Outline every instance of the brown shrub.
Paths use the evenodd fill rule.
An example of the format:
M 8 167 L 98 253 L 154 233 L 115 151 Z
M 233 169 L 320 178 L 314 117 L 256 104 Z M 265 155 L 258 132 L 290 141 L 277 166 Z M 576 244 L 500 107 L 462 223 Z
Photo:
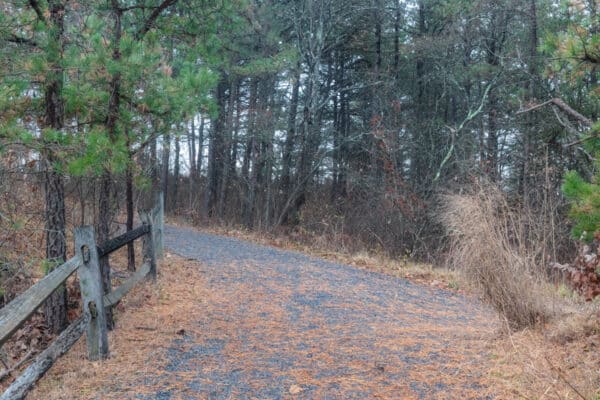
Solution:
M 481 290 L 484 299 L 492 305 L 507 322 L 510 328 L 516 330 L 543 322 L 551 315 L 550 307 L 547 302 L 548 295 L 544 287 L 543 271 L 538 266 L 539 260 L 538 253 L 531 245 L 529 229 L 531 225 L 522 214 L 510 207 L 504 194 L 493 185 L 481 185 L 470 195 L 448 195 L 443 198 L 442 222 L 448 231 L 452 241 L 449 259 L 452 266 L 463 271 L 466 278 L 476 287 Z

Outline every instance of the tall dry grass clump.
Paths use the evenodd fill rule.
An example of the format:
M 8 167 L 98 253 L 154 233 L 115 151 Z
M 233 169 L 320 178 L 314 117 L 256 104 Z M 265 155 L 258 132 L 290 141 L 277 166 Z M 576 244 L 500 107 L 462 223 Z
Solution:
M 510 207 L 504 194 L 494 186 L 489 184 L 478 187 L 473 193 L 465 195 L 445 195 L 443 201 L 442 222 L 450 235 L 452 242 L 449 260 L 453 267 L 462 271 L 469 282 L 481 290 L 484 299 L 492 305 L 507 322 L 511 329 L 518 330 L 547 320 L 551 314 L 551 308 L 547 301 L 548 295 L 545 289 L 537 255 L 530 242 L 530 224 L 523 215 Z

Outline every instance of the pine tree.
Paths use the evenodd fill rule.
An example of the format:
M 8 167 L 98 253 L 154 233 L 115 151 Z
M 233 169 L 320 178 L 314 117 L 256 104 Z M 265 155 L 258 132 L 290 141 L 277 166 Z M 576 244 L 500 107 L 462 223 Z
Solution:
M 600 232 L 600 124 L 597 120 L 600 107 L 600 94 L 598 90 L 598 71 L 600 67 L 600 34 L 598 30 L 600 23 L 600 17 L 597 12 L 595 3 L 573 2 L 569 4 L 570 24 L 565 31 L 551 35 L 545 40 L 544 49 L 553 56 L 553 62 L 549 68 L 550 75 L 557 77 L 564 87 L 563 92 L 569 91 L 579 93 L 583 101 L 579 103 L 583 113 L 592 116 L 591 119 L 572 112 L 575 122 L 567 127 L 572 130 L 577 126 L 583 132 L 574 144 L 579 147 L 584 147 L 586 151 L 594 157 L 594 173 L 589 177 L 582 176 L 581 171 L 571 171 L 565 175 L 562 190 L 571 203 L 570 216 L 575 222 L 572 232 L 574 238 L 589 241 Z

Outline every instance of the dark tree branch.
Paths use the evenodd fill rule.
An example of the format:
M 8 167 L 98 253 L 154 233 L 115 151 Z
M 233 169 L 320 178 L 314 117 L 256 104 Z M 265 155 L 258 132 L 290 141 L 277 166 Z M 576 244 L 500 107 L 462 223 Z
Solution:
M 164 0 L 159 6 L 155 8 L 142 27 L 136 34 L 137 39 L 141 39 L 154 25 L 155 22 L 164 10 L 171 6 L 175 4 L 179 0 Z
M 33 47 L 38 47 L 37 42 L 31 39 L 20 37 L 16 35 L 12 34 L 10 38 L 5 39 L 9 42 L 19 44 L 24 44 Z

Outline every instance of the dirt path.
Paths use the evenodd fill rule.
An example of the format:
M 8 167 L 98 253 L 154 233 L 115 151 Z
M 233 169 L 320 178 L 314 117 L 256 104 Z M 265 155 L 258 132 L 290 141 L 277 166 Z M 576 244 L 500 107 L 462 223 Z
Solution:
M 165 230 L 165 246 L 169 251 L 202 262 L 211 297 L 198 299 L 197 315 L 191 316 L 197 322 L 198 330 L 186 332 L 169 347 L 165 370 L 148 381 L 149 385 L 168 388 L 174 381 L 186 385 L 186 398 L 211 399 L 283 399 L 290 398 L 313 399 L 491 399 L 483 383 L 486 357 L 484 343 L 494 326 L 488 311 L 472 301 L 449 292 L 416 285 L 406 281 L 337 264 L 295 253 L 257 245 L 238 240 L 167 226 Z M 166 388 L 150 397 L 139 395 L 140 399 L 172 399 L 181 397 Z

